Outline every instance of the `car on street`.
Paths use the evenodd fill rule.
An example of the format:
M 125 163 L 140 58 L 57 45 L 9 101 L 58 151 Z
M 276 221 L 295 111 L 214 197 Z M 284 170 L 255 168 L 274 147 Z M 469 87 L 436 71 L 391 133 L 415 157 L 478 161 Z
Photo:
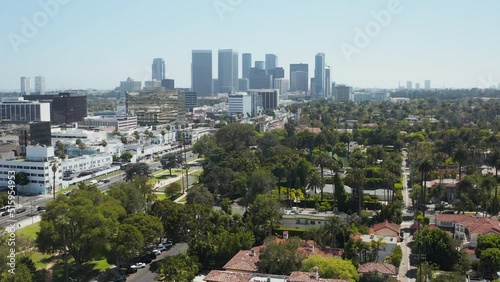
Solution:
M 173 247 L 173 241 L 171 240 L 167 240 L 162 244 L 167 248 L 169 248 Z
M 156 249 L 162 251 L 162 252 L 167 250 L 167 247 L 165 245 L 161 244 L 160 244 L 156 246 Z
M 45 207 L 43 206 L 38 206 L 37 209 L 37 211 L 44 211 L 45 209 Z
M 157 249 L 155 249 L 151 252 L 157 255 L 160 255 L 161 254 L 161 250 Z
M 142 262 L 137 262 L 137 263 L 131 266 L 130 268 L 133 269 L 138 269 L 145 268 L 146 266 L 146 264 Z
M 100 186 L 104 184 L 104 182 L 102 181 L 100 181 L 96 183 L 98 184 L 96 185 Z
M 6 216 L 10 214 L 10 211 L 8 210 L 3 212 L 2 211 L 1 216 Z
M 26 211 L 26 208 L 25 207 L 20 207 L 22 208 L 18 208 L 16 211 L 16 214 L 22 213 Z
M 106 178 L 104 179 L 103 180 L 104 183 L 108 183 L 112 180 L 110 178 Z

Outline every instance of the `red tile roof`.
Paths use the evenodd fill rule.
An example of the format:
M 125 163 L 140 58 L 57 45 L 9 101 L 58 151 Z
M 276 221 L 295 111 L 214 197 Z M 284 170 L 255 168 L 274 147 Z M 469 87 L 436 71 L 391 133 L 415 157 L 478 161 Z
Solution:
M 339 279 L 329 279 L 323 278 L 315 279 L 312 272 L 307 272 L 293 271 L 288 278 L 288 281 L 293 282 L 344 282 L 348 282 L 347 280 Z
M 204 279 L 205 281 L 210 282 L 248 282 L 251 278 L 253 274 L 251 273 L 243 273 L 229 272 L 217 270 L 212 270 Z
M 375 232 L 371 232 L 374 233 L 382 229 L 387 228 L 399 234 L 400 230 L 400 226 L 398 224 L 392 223 L 391 223 L 386 220 L 386 221 L 376 224 L 371 229 Z
M 227 270 L 232 270 L 250 272 L 255 272 L 258 270 L 257 265 L 258 260 L 259 262 L 259 257 L 258 252 L 254 249 L 255 253 L 252 256 L 252 251 L 248 250 L 244 250 L 240 251 L 229 261 L 222 267 Z
M 447 222 L 453 222 L 463 224 L 465 228 L 467 228 L 470 234 L 478 234 L 482 235 L 492 233 L 500 234 L 500 221 L 486 218 L 482 217 L 477 217 L 473 215 L 465 215 L 443 214 L 436 214 L 436 221 Z
M 368 262 L 370 263 L 366 263 L 359 266 L 358 271 L 360 273 L 378 272 L 379 273 L 391 275 L 397 275 L 396 267 L 390 264 L 379 262 Z

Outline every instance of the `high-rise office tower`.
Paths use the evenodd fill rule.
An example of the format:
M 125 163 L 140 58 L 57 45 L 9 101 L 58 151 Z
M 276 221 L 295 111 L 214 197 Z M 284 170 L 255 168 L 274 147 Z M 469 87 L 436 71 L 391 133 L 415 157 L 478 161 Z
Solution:
M 323 98 L 325 97 L 325 57 L 324 53 L 318 53 L 315 57 L 315 66 L 314 87 L 314 97 Z
M 191 91 L 196 92 L 198 96 L 210 96 L 212 93 L 212 50 L 193 50 L 192 53 L 191 78 Z
M 36 76 L 38 77 L 35 77 L 35 94 L 42 95 L 46 94 L 45 93 L 45 77 L 40 76 Z
M 247 78 L 240 78 L 239 81 L 239 91 L 247 91 L 249 88 L 249 79 Z
M 219 92 L 224 93 L 233 93 L 238 91 L 238 53 L 230 49 L 224 49 L 222 50 L 218 50 L 218 72 Z
M 252 64 L 251 53 L 243 53 L 242 56 L 242 78 L 249 78 L 250 70 L 252 66 Z
M 31 93 L 30 77 L 21 77 L 20 80 L 21 91 L 21 95 L 30 95 Z
M 287 99 L 287 90 L 288 92 L 290 88 L 290 84 L 288 79 L 282 78 L 275 78 L 274 81 L 274 89 L 277 89 L 279 92 L 280 97 L 284 99 Z
M 411 90 L 413 88 L 412 83 L 412 81 L 407 81 L 406 84 L 406 89 Z
M 337 96 L 335 98 L 336 101 L 339 102 L 344 102 L 353 101 L 354 99 L 352 89 L 352 87 L 344 85 L 336 85 L 335 88 L 335 92 Z
M 416 83 L 415 85 L 415 89 L 418 90 L 420 90 L 420 83 Z
M 425 90 L 430 90 L 431 88 L 431 81 L 429 80 L 425 80 Z
M 326 66 L 325 71 L 325 97 L 331 97 L 331 81 L 330 66 Z
M 154 60 L 153 58 L 152 69 L 152 80 L 156 80 L 161 81 L 161 80 L 165 79 L 165 63 L 164 59 L 160 58 L 155 58 Z
M 127 92 L 131 92 L 138 91 L 142 90 L 142 85 L 141 81 L 135 81 L 129 77 L 126 81 L 121 81 L 120 84 L 120 94 L 123 98 L 124 97 Z
M 277 65 L 277 56 L 274 54 L 266 54 L 265 57 L 265 68 L 268 72 L 275 69 Z
M 308 64 L 290 64 L 290 90 L 295 91 L 301 91 L 308 92 L 309 87 L 309 83 Z
M 255 68 L 262 70 L 265 70 L 265 62 L 263 61 L 255 61 Z
M 219 79 L 212 79 L 212 92 L 213 90 L 212 94 L 218 94 L 219 92 L 220 87 L 219 86 Z
M 268 74 L 265 70 L 257 68 L 252 68 L 250 72 L 249 87 L 251 89 L 269 89 L 272 87 L 273 81 L 272 75 Z
M 175 80 L 173 79 L 163 79 L 161 82 L 161 86 L 165 88 L 167 90 L 171 90 L 175 89 Z

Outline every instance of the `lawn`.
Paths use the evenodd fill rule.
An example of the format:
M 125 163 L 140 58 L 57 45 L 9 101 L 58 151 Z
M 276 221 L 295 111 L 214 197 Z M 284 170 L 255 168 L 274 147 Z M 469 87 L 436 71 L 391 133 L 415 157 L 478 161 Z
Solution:
M 33 224 L 22 228 L 17 231 L 18 234 L 23 235 L 30 239 L 31 240 L 35 240 L 36 238 L 36 233 L 40 230 L 40 226 L 39 222 Z

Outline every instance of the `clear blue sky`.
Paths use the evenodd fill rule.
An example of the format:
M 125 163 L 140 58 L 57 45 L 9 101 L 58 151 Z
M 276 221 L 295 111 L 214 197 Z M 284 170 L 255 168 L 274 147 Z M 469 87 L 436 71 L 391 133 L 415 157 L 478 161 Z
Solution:
M 400 0 L 400 7 L 385 27 L 375 31 L 368 44 L 359 49 L 359 54 L 353 54 L 349 63 L 341 48 L 343 43 L 356 47 L 354 40 L 357 28 L 364 30 L 374 19 L 372 12 L 386 10 L 391 0 L 350 1 L 324 0 L 307 1 L 303 0 L 146 0 L 142 1 L 122 0 L 45 0 L 29 1 L 7 0 L 2 2 L 0 13 L 0 89 L 11 89 L 19 91 L 19 77 L 44 75 L 48 89 L 75 88 L 112 89 L 129 76 L 137 80 L 149 80 L 152 58 L 159 57 L 165 58 L 167 77 L 176 79 L 176 87 L 190 87 L 191 49 L 212 49 L 216 77 L 217 49 L 232 48 L 239 52 L 241 69 L 241 53 L 248 52 L 253 54 L 253 60 L 264 60 L 264 53 L 278 54 L 278 66 L 284 66 L 287 78 L 290 63 L 309 63 L 310 75 L 314 70 L 314 57 L 317 52 L 325 52 L 327 64 L 332 67 L 332 81 L 349 84 L 358 87 L 397 87 L 398 80 L 404 85 L 408 79 L 423 84 L 424 79 L 431 79 L 434 87 L 482 87 L 485 81 L 500 82 L 500 1 L 493 0 L 475 1 L 451 0 Z M 43 24 L 43 10 L 39 3 L 51 1 L 69 2 L 59 6 L 59 11 L 25 41 L 17 43 L 18 53 L 11 42 L 13 34 L 22 37 L 23 17 L 33 23 L 33 17 L 39 16 L 38 23 Z M 213 3 L 236 3 L 219 17 Z

